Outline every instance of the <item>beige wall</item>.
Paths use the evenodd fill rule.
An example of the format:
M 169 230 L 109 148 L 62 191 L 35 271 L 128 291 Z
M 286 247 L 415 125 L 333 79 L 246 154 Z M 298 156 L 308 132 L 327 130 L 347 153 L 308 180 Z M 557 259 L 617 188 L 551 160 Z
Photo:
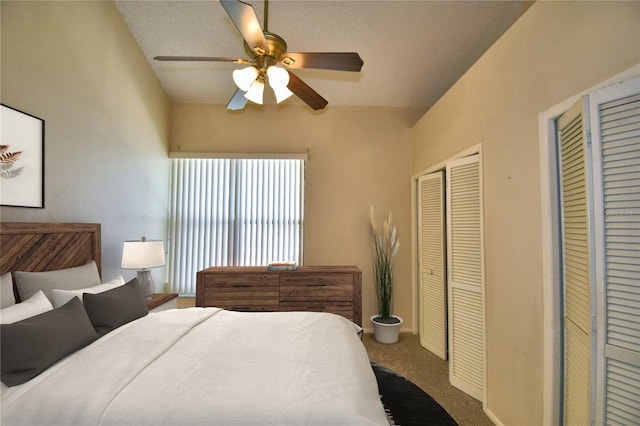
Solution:
M 173 105 L 172 116 L 171 150 L 244 153 L 263 152 L 275 153 L 308 152 L 309 158 L 306 169 L 305 195 L 304 260 L 305 265 L 356 264 L 363 272 L 363 326 L 370 329 L 369 317 L 375 313 L 375 305 L 370 258 L 369 205 L 374 204 L 379 222 L 389 210 L 393 211 L 398 225 L 401 247 L 397 266 L 396 291 L 396 313 L 405 319 L 404 330 L 413 329 L 414 303 L 411 284 L 411 268 L 410 157 L 411 127 L 424 111 L 418 109 L 335 107 L 329 105 L 325 111 L 316 114 L 305 106 L 290 103 L 285 106 L 248 107 L 240 113 L 228 112 L 224 106 L 184 104 Z
M 45 120 L 45 209 L 2 207 L 0 213 L 2 221 L 39 221 L 96 222 L 102 224 L 103 277 L 108 279 L 120 273 L 127 278 L 135 276 L 135 272 L 120 270 L 122 240 L 142 237 L 165 238 L 168 190 L 168 150 L 170 102 L 112 2 L 17 2 L 1 1 L 1 99 L 3 104 L 29 113 Z M 164 280 L 163 267 L 153 271 L 159 286 Z
M 482 143 L 484 156 L 484 195 L 487 351 L 487 409 L 504 425 L 543 425 L 543 312 L 542 295 L 540 177 L 539 167 L 538 114 L 559 103 L 640 62 L 640 2 L 537 2 L 525 14 L 414 127 L 412 147 L 412 173 L 417 174 L 475 144 Z

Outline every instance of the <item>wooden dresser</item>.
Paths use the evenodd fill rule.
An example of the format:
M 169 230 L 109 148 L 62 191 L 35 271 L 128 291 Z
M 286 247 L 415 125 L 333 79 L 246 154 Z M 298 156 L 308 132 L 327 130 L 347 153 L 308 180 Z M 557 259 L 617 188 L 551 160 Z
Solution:
M 218 307 L 231 310 L 246 311 L 306 311 L 329 312 L 341 315 L 358 324 L 362 325 L 361 272 L 356 266 L 302 266 L 293 271 L 270 271 L 265 267 L 213 267 L 197 272 L 196 307 Z

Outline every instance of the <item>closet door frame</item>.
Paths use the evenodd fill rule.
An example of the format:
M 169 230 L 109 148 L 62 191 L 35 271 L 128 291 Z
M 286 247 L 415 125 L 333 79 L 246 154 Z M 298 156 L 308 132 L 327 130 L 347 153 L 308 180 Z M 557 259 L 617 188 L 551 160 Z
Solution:
M 446 165 L 451 162 L 466 157 L 477 155 L 480 168 L 480 176 L 482 182 L 483 154 L 483 146 L 481 143 L 472 146 L 443 161 L 432 166 L 412 176 L 412 184 L 413 188 L 412 195 L 412 262 L 413 267 L 412 276 L 412 280 L 413 294 L 415 303 L 414 308 L 414 323 L 418 328 L 419 324 L 419 292 L 418 287 L 420 282 L 419 271 L 418 232 L 418 203 L 417 199 L 419 188 L 418 177 L 437 172 L 446 170 Z M 483 313 L 484 322 L 482 326 L 484 331 L 483 360 L 484 365 L 483 372 L 483 385 L 482 396 L 478 399 L 483 403 L 483 408 L 486 412 L 487 391 L 486 382 L 486 315 L 484 301 L 485 291 L 483 282 Z M 484 234 L 482 234 L 482 243 L 483 251 L 482 255 L 483 281 L 484 279 Z M 483 190 L 483 186 L 481 182 L 481 193 Z

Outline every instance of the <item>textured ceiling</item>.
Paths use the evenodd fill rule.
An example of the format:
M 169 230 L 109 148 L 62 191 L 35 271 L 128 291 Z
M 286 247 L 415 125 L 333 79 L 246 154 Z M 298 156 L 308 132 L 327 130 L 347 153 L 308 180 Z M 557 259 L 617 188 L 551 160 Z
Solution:
M 290 52 L 358 52 L 365 63 L 360 73 L 319 70 L 293 70 L 296 74 L 333 105 L 414 107 L 427 108 L 433 105 L 498 38 L 521 16 L 532 3 L 523 1 L 405 1 L 322 0 L 305 1 L 271 0 L 268 4 L 268 30 L 285 38 Z M 159 62 L 152 59 L 156 55 L 246 57 L 241 36 L 219 2 L 215 0 L 187 1 L 117 1 L 116 5 L 172 102 L 226 104 L 236 90 L 230 73 L 240 65 L 229 63 L 195 63 Z M 264 2 L 248 1 L 253 6 L 264 30 Z M 295 97 L 285 102 L 304 103 Z

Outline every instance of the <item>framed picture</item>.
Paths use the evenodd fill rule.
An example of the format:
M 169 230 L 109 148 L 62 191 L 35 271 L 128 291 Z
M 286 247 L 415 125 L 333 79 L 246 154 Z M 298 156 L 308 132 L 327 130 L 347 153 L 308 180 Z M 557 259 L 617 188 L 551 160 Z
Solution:
M 5 105 L 0 104 L 1 108 L 0 115 L 0 205 L 5 206 L 44 208 L 44 120 Z

